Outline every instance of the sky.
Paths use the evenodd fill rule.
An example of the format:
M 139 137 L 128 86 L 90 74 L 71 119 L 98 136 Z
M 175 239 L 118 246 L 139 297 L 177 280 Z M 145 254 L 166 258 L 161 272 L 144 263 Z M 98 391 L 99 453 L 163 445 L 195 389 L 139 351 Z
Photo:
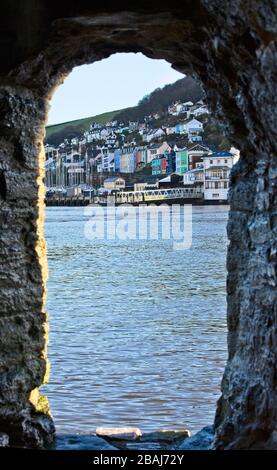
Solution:
M 172 69 L 170 64 L 163 60 L 150 59 L 139 53 L 117 53 L 108 58 L 90 65 L 85 65 L 75 68 L 56 91 L 51 102 L 51 108 L 48 117 L 48 125 L 74 120 L 136 105 L 141 98 L 155 89 L 174 82 L 184 76 Z

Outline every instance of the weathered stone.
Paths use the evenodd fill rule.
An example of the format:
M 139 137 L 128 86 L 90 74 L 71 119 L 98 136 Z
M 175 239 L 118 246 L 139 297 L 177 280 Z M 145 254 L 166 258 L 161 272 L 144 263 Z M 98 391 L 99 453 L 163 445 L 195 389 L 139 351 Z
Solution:
M 183 430 L 163 430 L 140 434 L 140 435 L 131 439 L 126 439 L 125 434 L 117 434 L 114 438 L 112 433 L 104 434 L 99 434 L 115 447 L 119 449 L 130 450 L 166 450 L 173 449 L 177 448 L 179 443 L 190 436 L 190 432 L 185 429 Z
M 78 435 L 70 434 L 67 435 L 59 434 L 56 437 L 54 442 L 50 448 L 57 450 L 99 450 L 103 451 L 116 450 L 118 449 L 110 444 L 104 439 L 101 438 L 94 435 L 76 434 Z
M 190 432 L 186 429 L 182 429 L 184 430 L 163 430 L 152 432 L 147 433 L 143 433 L 140 439 L 141 442 L 169 442 L 173 443 L 173 442 L 181 439 L 185 439 L 189 437 L 190 437 Z
M 43 137 L 49 101 L 55 89 L 74 66 L 101 60 L 116 52 L 141 52 L 150 58 L 165 59 L 178 71 L 192 74 L 202 82 L 210 109 L 221 122 L 229 139 L 241 152 L 240 162 L 234 167 L 231 176 L 228 263 L 227 295 L 228 309 L 228 361 L 222 383 L 222 394 L 217 406 L 214 447 L 220 449 L 277 448 L 276 435 L 277 409 L 276 384 L 277 371 L 276 250 L 277 220 L 276 118 L 277 110 L 276 77 L 276 3 L 272 0 L 201 0 L 182 2 L 138 2 L 134 5 L 124 0 L 113 3 L 70 2 L 64 6 L 41 0 L 35 2 L 17 2 L 13 0 L 2 0 L 0 47 L 0 283 L 1 352 L 0 367 L 0 430 L 10 435 L 10 445 L 21 444 L 41 447 L 53 438 L 54 428 L 48 411 L 39 411 L 38 402 L 29 401 L 32 394 L 47 378 L 47 318 L 45 312 L 45 286 L 47 271 L 43 230 L 43 178 L 44 172 Z
M 141 430 L 138 428 L 127 427 L 119 428 L 110 428 L 100 427 L 96 429 L 96 435 L 98 436 L 107 438 L 115 440 L 117 439 L 122 441 L 127 440 L 135 440 L 139 438 L 142 434 Z
M 214 438 L 214 430 L 212 426 L 209 426 L 204 428 L 200 431 L 194 435 L 186 439 L 180 444 L 175 448 L 178 450 L 211 450 Z

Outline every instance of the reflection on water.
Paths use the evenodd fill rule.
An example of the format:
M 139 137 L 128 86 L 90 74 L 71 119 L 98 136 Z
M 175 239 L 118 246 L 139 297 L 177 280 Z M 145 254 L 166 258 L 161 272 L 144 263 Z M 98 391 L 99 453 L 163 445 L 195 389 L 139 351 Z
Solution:
M 50 381 L 42 390 L 49 399 L 58 432 L 93 432 L 96 426 L 138 426 L 145 430 L 186 426 L 193 431 L 212 423 L 220 387 L 220 382 L 226 358 L 225 281 L 226 236 L 227 206 L 193 207 L 193 244 L 190 250 L 173 252 L 171 240 L 124 240 L 87 240 L 84 236 L 84 225 L 88 218 L 82 208 L 46 208 L 46 236 L 48 244 L 49 277 L 47 306 L 50 318 L 49 355 L 52 367 Z

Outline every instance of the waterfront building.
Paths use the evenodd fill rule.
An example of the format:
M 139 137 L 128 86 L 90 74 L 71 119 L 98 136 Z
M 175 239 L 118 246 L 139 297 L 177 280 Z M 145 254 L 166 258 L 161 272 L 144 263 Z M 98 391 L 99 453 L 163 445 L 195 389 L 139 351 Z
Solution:
M 201 144 L 193 144 L 195 145 L 191 145 L 188 149 L 189 163 L 189 170 L 190 170 L 194 169 L 203 164 L 203 155 L 205 155 L 209 153 L 212 153 L 210 149 L 206 146 Z
M 176 170 L 176 154 L 175 150 L 171 149 L 170 151 L 165 151 L 166 160 L 167 162 L 166 173 L 169 174 L 174 173 Z
M 121 148 L 116 148 L 114 152 L 114 171 L 115 173 L 119 173 L 120 171 L 120 162 L 122 151 L 121 153 Z
M 114 157 L 115 149 L 111 148 L 107 146 L 103 146 L 101 147 L 100 148 L 100 153 L 98 154 L 96 158 L 97 172 L 100 173 L 104 172 L 105 173 L 110 172 L 114 172 Z
M 68 186 L 74 186 L 85 183 L 85 175 L 84 160 L 80 153 L 75 152 L 74 154 L 73 151 L 70 155 L 66 155 L 65 159 L 65 163 L 64 163 L 67 169 L 67 180 Z
M 108 190 L 120 190 L 125 188 L 125 182 L 124 178 L 117 176 L 113 177 L 107 178 L 104 180 L 104 188 Z
M 159 180 L 159 188 L 161 189 L 178 188 L 182 187 L 183 179 L 182 175 L 179 175 L 175 173 L 168 175 L 165 177 Z
M 147 161 L 147 146 L 137 146 L 136 151 L 136 171 L 142 168 L 146 165 Z
M 122 148 L 122 152 L 120 160 L 120 173 L 134 173 L 135 171 L 135 165 L 136 159 L 135 150 L 134 146 L 130 145 L 132 146 L 125 146 Z
M 223 151 L 212 153 L 203 157 L 204 171 L 204 200 L 212 202 L 218 202 L 227 201 L 228 196 L 230 172 L 232 167 L 234 163 L 235 158 L 233 154 L 227 151 Z
M 97 171 L 100 172 L 108 172 L 113 170 L 113 154 L 108 150 L 110 149 L 106 146 L 102 146 L 104 147 L 101 147 L 101 163 L 100 160 L 97 166 Z
M 191 169 L 184 173 L 183 178 L 183 185 L 186 187 L 199 187 L 203 190 L 202 191 L 204 195 L 204 167 L 203 163 L 197 167 L 193 169 Z
M 180 175 L 183 175 L 187 170 L 188 172 L 188 149 L 186 148 L 182 148 L 184 149 L 180 149 L 176 150 L 176 173 Z
M 154 189 L 158 189 L 159 187 L 159 183 L 158 178 L 151 176 L 147 176 L 149 177 L 145 177 L 142 181 L 135 183 L 134 184 L 134 191 L 140 191 Z
M 165 156 L 164 155 L 160 155 L 152 160 L 151 165 L 152 171 L 152 175 L 166 174 L 167 164 L 167 160 Z

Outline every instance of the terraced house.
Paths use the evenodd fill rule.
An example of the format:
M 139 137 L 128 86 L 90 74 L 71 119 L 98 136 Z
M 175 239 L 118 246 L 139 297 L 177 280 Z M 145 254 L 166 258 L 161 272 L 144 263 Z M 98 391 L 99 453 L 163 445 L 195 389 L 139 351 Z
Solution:
M 180 175 L 183 175 L 187 170 L 188 172 L 188 164 L 189 166 L 188 159 L 188 149 L 186 148 L 182 148 L 184 149 L 177 149 L 176 152 L 176 173 Z
M 203 157 L 204 181 L 204 199 L 211 202 L 227 200 L 228 195 L 229 185 L 230 172 L 232 167 L 235 162 L 236 158 L 233 154 L 227 151 L 212 153 Z

